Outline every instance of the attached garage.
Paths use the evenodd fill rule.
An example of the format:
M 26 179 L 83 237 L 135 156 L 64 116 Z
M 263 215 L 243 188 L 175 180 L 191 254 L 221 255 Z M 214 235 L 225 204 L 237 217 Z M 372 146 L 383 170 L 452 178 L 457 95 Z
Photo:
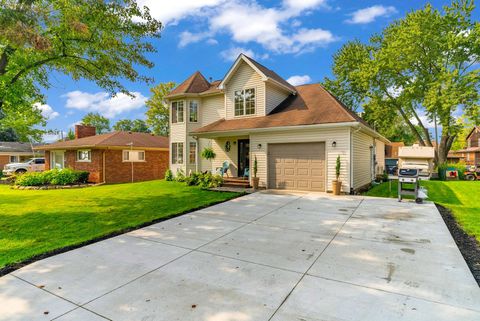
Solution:
M 268 144 L 268 184 L 269 188 L 298 190 L 315 191 L 325 191 L 326 172 L 325 167 L 325 143 L 321 142 L 314 142 L 312 143 L 295 143 L 273 144 Z

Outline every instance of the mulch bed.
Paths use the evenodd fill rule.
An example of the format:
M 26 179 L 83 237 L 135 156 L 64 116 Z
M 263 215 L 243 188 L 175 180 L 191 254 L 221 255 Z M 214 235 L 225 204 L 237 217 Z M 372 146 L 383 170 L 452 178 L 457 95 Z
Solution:
M 465 260 L 478 284 L 480 287 L 480 245 L 476 239 L 476 238 L 465 233 L 455 220 L 450 210 L 440 205 L 436 204 L 437 207 L 441 215 L 456 243 Z

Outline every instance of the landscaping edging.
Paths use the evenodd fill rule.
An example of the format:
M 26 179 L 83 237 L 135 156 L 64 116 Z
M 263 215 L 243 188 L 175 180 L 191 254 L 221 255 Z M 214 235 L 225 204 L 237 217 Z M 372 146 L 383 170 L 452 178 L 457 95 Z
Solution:
M 60 189 L 64 189 L 81 188 L 97 186 L 102 185 L 102 183 L 87 183 L 89 184 L 84 184 L 64 185 L 53 185 L 33 186 L 24 186 L 14 185 L 11 187 L 12 189 L 23 190 L 45 190 Z
M 450 210 L 438 204 L 435 204 L 440 213 L 452 236 L 455 242 L 466 262 L 479 286 L 480 286 L 480 245 L 475 237 L 471 236 L 464 232 L 462 228 L 457 223 Z
M 10 273 L 34 262 L 56 255 L 76 249 L 101 241 L 121 235 L 138 229 L 164 221 L 212 206 L 232 200 L 246 195 L 246 193 L 237 193 L 239 194 L 227 200 L 218 201 L 181 212 L 142 223 L 138 225 L 126 228 L 106 234 L 102 236 L 72 245 L 70 245 L 46 252 L 16 263 L 10 264 L 0 268 L 0 277 Z

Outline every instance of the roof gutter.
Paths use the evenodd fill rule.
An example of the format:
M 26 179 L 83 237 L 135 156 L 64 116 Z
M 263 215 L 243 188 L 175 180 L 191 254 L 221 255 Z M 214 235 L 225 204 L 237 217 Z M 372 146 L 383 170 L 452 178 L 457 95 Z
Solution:
M 369 127 L 359 122 L 358 121 L 359 126 L 361 129 L 362 130 L 371 136 L 385 143 L 391 143 L 388 139 L 383 136 L 376 131 Z
M 282 126 L 262 128 L 241 129 L 237 130 L 223 131 L 199 132 L 190 132 L 189 134 L 190 136 L 205 137 L 222 137 L 236 135 L 243 135 L 251 133 L 276 132 L 274 131 L 288 131 L 310 129 L 322 129 L 344 127 L 358 127 L 361 123 L 354 121 L 350 122 L 332 123 L 321 124 L 303 125 Z
M 109 149 L 125 149 L 125 146 L 103 146 L 89 145 L 67 146 L 50 146 L 47 145 L 43 146 L 35 147 L 34 150 L 67 150 L 88 149 L 98 149 L 102 150 Z M 136 150 L 152 150 L 163 151 L 167 151 L 170 149 L 167 147 L 150 147 L 134 146 L 133 149 Z

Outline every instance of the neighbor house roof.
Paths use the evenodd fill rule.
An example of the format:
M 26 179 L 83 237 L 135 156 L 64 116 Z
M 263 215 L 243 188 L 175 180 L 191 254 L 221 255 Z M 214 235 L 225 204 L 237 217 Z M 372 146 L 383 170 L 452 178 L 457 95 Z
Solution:
M 480 126 L 474 126 L 467 136 L 466 139 L 467 141 L 470 137 L 476 130 L 480 132 Z
M 133 148 L 140 148 L 164 149 L 169 147 L 168 137 L 154 135 L 147 133 L 116 131 L 109 133 L 91 136 L 67 141 L 63 141 L 41 146 L 34 148 L 37 150 L 71 149 L 82 148 L 97 148 L 120 147 L 130 148 L 129 147 L 131 143 Z
M 370 126 L 355 113 L 346 107 L 337 99 L 319 84 L 310 84 L 295 87 L 297 94 L 291 95 L 286 99 L 269 114 L 265 116 L 227 120 L 222 119 L 193 131 L 192 134 L 197 133 L 204 133 L 264 128 L 290 126 L 307 125 L 348 122 L 359 122 L 370 128 Z
M 0 142 L 0 153 L 32 153 L 32 146 L 30 143 L 16 142 Z M 33 146 L 39 145 L 37 144 L 33 144 Z

